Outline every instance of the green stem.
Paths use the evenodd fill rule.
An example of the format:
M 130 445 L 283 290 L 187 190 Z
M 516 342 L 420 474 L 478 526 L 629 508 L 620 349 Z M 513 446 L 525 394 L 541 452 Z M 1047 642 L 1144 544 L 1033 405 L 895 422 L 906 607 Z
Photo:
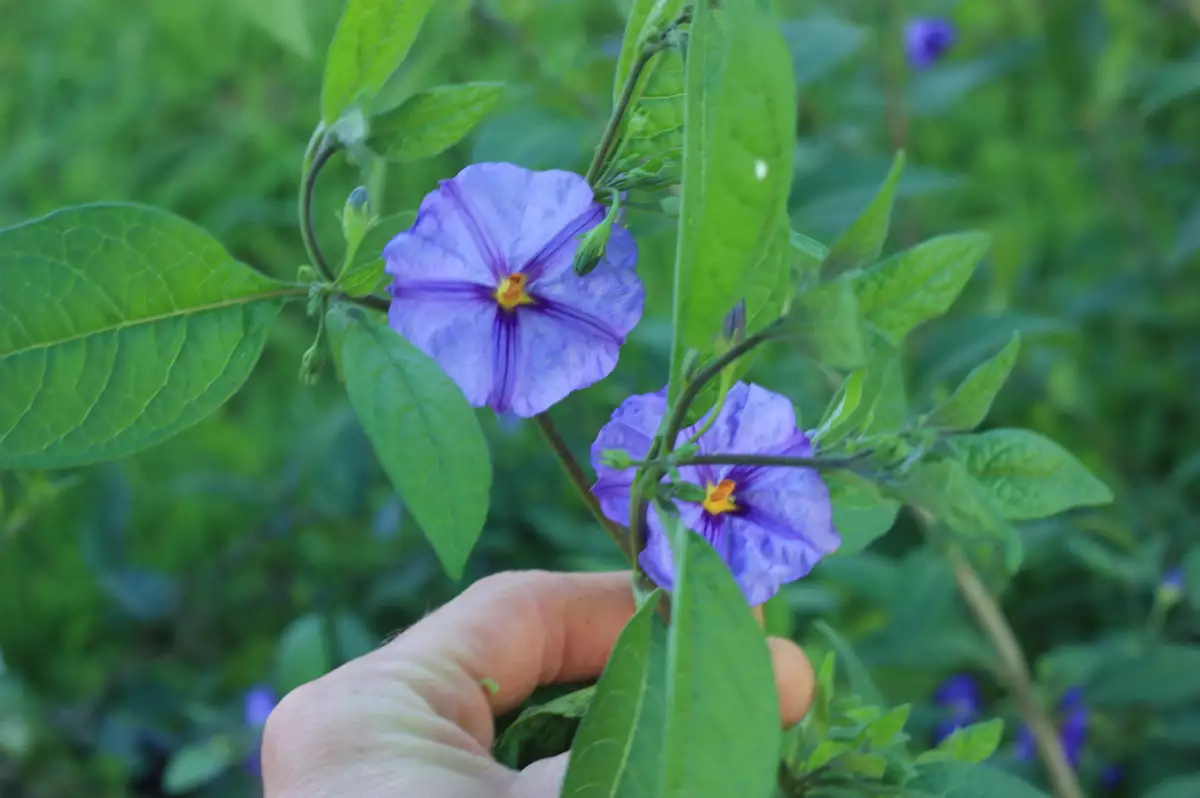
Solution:
M 663 42 L 645 45 L 634 63 L 622 89 L 622 92 L 609 119 L 586 175 L 587 182 L 594 185 L 607 162 L 617 138 L 623 119 L 631 104 L 640 78 L 645 68 L 653 57 L 668 46 Z
M 535 420 L 544 437 L 558 458 L 573 485 L 592 514 L 613 540 L 626 558 L 636 563 L 636 552 L 631 548 L 629 539 L 624 528 L 610 520 L 604 513 L 597 498 L 590 490 L 588 478 L 577 460 L 548 414 L 544 412 L 535 416 Z
M 343 300 L 363 307 L 369 309 L 388 313 L 391 303 L 386 299 L 382 297 L 372 295 L 368 295 L 360 297 L 354 297 L 343 294 L 337 295 Z
M 956 551 L 949 551 L 948 556 L 961 594 L 980 627 L 992 645 L 1000 662 L 1000 675 L 1014 696 L 1020 713 L 1034 736 L 1040 756 L 1045 766 L 1055 794 L 1059 798 L 1083 798 L 1084 794 L 1065 753 L 1053 722 L 1037 700 L 1026 660 L 1014 633 L 998 603 L 966 559 Z
M 319 173 L 339 147 L 326 137 L 323 126 L 319 126 L 310 140 L 303 160 L 298 201 L 298 208 L 301 236 L 309 259 L 324 279 L 332 281 L 336 278 L 319 246 L 316 236 L 312 210 L 315 188 Z

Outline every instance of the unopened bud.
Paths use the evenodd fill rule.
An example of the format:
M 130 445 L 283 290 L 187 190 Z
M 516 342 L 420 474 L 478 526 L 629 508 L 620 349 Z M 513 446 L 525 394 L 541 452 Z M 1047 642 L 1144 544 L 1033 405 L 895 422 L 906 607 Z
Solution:
M 606 249 L 610 239 L 614 222 L 620 211 L 620 194 L 614 191 L 612 195 L 613 199 L 608 213 L 602 222 L 583 236 L 582 240 L 575 254 L 573 266 L 576 274 L 580 276 L 586 275 L 593 271 L 606 254 Z
M 318 382 L 325 365 L 324 353 L 319 337 L 308 350 L 304 353 L 299 374 L 300 381 L 305 385 L 312 386 Z
M 314 268 L 309 265 L 302 265 L 298 267 L 297 276 L 297 282 L 304 284 L 314 283 L 319 281 L 319 276 Z
M 610 468 L 621 470 L 631 468 L 634 464 L 633 458 L 626 450 L 620 449 L 607 449 L 602 452 L 601 457 L 602 464 Z
M 722 332 L 723 341 L 730 345 L 735 345 L 744 340 L 747 321 L 746 301 L 742 298 L 725 317 Z
M 348 197 L 344 206 L 342 216 L 342 229 L 348 253 L 347 262 L 351 261 L 368 230 L 370 229 L 373 219 L 370 207 L 368 189 L 364 186 L 359 186 L 352 191 Z

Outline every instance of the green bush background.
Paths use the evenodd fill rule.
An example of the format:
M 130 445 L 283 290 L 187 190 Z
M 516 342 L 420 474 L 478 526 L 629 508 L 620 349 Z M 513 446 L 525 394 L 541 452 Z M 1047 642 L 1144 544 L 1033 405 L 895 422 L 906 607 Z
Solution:
M 1081 775 L 1095 794 L 1139 795 L 1173 776 L 1180 796 L 1200 794 L 1200 781 L 1178 782 L 1200 750 L 1200 421 L 1195 388 L 1200 382 L 1200 2 L 1103 0 L 959 2 L 778 0 L 801 88 L 792 212 L 794 227 L 827 242 L 865 206 L 899 145 L 910 155 L 889 250 L 944 231 L 978 226 L 996 237 L 992 253 L 951 315 L 910 336 L 905 379 L 921 410 L 1020 330 L 1024 352 L 988 424 L 1030 426 L 1062 442 L 1115 488 L 1115 505 L 1024 526 L 1027 563 L 1003 599 L 1049 702 L 1070 684 L 1085 684 L 1095 710 Z M 245 389 L 218 414 L 170 442 L 124 461 L 68 473 L 0 475 L 0 794 L 27 797 L 156 795 L 169 751 L 238 729 L 243 691 L 259 682 L 285 690 L 396 632 L 482 575 L 509 568 L 619 568 L 619 560 L 578 503 L 530 424 L 484 414 L 497 471 L 490 521 L 462 584 L 449 582 L 389 486 L 331 375 L 309 390 L 295 376 L 313 324 L 293 307 Z M 0 11 L 0 226 L 76 203 L 122 199 L 164 206 L 209 228 L 242 260 L 289 278 L 304 258 L 294 220 L 301 153 L 316 116 L 322 56 L 341 6 L 338 0 L 8 0 Z M 386 90 L 399 96 L 434 83 L 506 78 L 513 86 L 504 106 L 464 143 L 441 157 L 390 170 L 380 212 L 414 209 L 425 192 L 472 160 L 498 160 L 583 171 L 608 111 L 613 60 L 626 4 L 618 0 L 445 0 L 428 23 L 408 63 Z M 903 520 L 865 554 L 832 558 L 785 594 L 798 638 L 820 616 L 853 638 L 891 701 L 912 701 L 920 735 L 939 718 L 929 694 L 946 674 L 968 669 L 982 678 L 992 713 L 1018 723 L 1012 704 L 988 670 L 993 658 L 956 603 L 953 582 Z M 658 390 L 666 372 L 671 220 L 643 214 L 637 228 L 651 307 L 609 380 L 566 401 L 555 413 L 580 455 L 614 407 L 629 393 Z M 903 24 L 921 13 L 951 17 L 961 39 L 937 68 L 917 74 L 904 63 Z M 755 380 L 792 395 L 810 424 L 833 389 L 825 377 L 778 353 L 759 362 Z M 337 241 L 337 212 L 357 173 L 339 158 L 321 181 L 318 217 L 323 241 Z M 1162 572 L 1181 563 L 1194 578 L 1161 624 L 1152 609 Z M 253 778 L 237 768 L 208 789 L 212 795 L 256 794 Z M 1126 773 L 1120 786 L 1099 787 L 1100 773 L 1115 763 Z

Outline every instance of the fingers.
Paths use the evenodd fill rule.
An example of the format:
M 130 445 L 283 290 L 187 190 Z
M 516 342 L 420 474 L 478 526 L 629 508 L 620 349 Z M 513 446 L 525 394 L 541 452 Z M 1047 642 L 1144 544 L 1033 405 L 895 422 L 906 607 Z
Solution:
M 780 701 L 781 713 L 784 727 L 789 727 L 799 723 L 811 708 L 815 691 L 815 673 L 809 660 L 796 643 L 788 639 L 773 637 L 768 639 Z

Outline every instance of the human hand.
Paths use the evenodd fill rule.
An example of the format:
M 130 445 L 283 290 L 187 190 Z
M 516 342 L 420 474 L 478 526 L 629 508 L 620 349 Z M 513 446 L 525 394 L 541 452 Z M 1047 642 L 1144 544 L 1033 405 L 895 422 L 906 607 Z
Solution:
M 486 578 L 385 646 L 289 693 L 268 719 L 263 742 L 263 772 L 266 798 L 437 796 L 441 798 L 549 798 L 560 794 L 568 754 L 537 762 L 518 772 L 497 763 L 491 756 L 495 717 L 515 708 L 541 684 L 594 680 L 604 668 L 620 631 L 635 611 L 628 573 L 576 574 L 513 571 Z M 815 677 L 808 661 L 793 641 L 769 638 L 785 726 L 799 722 L 811 703 Z M 500 686 L 494 694 L 480 684 L 486 677 Z

